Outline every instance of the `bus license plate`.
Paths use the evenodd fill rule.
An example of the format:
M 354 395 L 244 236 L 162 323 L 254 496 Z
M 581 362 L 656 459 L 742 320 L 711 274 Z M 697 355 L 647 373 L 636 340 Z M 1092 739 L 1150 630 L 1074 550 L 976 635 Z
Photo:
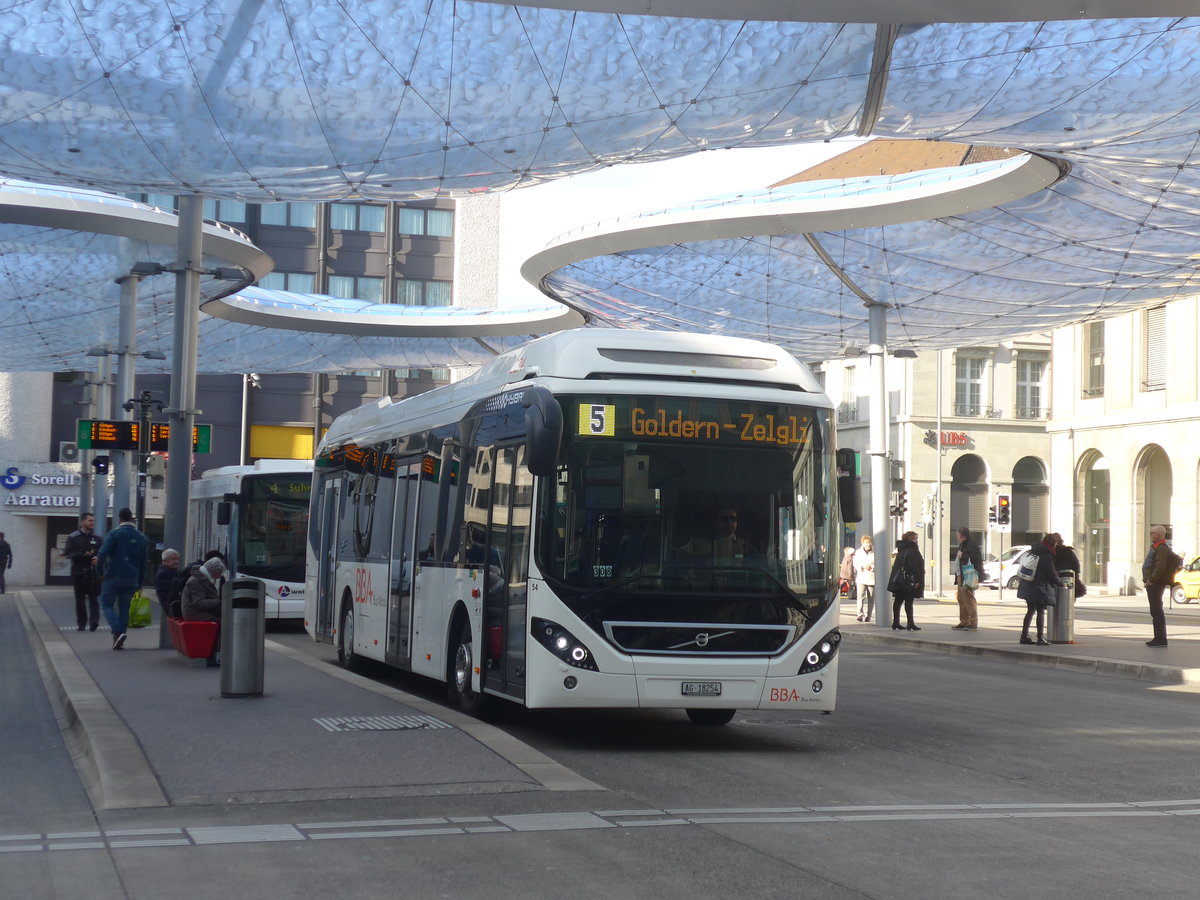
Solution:
M 682 696 L 720 696 L 722 692 L 722 684 L 719 682 L 682 682 Z

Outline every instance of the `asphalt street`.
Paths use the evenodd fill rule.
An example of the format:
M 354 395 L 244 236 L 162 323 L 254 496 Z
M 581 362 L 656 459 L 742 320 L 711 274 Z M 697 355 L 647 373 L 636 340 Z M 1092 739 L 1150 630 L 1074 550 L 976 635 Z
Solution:
M 0 807 L 0 897 L 477 897 L 480 893 L 537 897 L 961 897 L 1195 897 L 1195 847 L 1200 836 L 1200 720 L 1197 688 L 892 644 L 856 643 L 851 626 L 842 654 L 838 711 L 831 715 L 746 711 L 725 728 L 696 728 L 677 712 L 510 712 L 495 723 L 500 732 L 604 790 L 551 790 L 496 772 L 506 786 L 497 792 L 472 783 L 429 785 L 412 795 L 315 799 L 250 791 L 215 802 L 216 792 L 155 808 L 91 810 L 7 596 L 0 599 L 4 720 L 6 769 L 14 786 Z M 281 760 L 332 770 L 338 783 L 361 764 L 353 747 L 298 761 L 301 737 L 280 734 Z M 294 632 L 272 631 L 273 658 L 303 653 L 312 672 L 333 671 L 329 650 Z M 416 678 L 374 671 L 368 681 L 378 689 L 407 691 L 412 703 L 435 703 L 442 690 Z M 214 760 L 203 781 L 287 778 L 232 759 Z M 121 664 L 166 665 L 148 653 L 121 658 Z M 436 753 L 437 746 L 408 742 L 409 752 Z M 413 758 L 412 766 L 434 766 L 443 761 Z M 305 689 L 325 690 L 303 674 Z

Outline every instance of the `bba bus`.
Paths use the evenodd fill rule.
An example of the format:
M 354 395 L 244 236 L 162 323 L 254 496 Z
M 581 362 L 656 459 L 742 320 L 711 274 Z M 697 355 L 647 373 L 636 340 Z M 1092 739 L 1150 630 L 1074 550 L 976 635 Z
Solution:
M 312 638 L 334 644 L 344 665 L 368 658 L 447 682 L 451 697 L 472 714 L 493 697 L 534 707 L 682 707 L 697 724 L 724 724 L 738 708 L 833 709 L 836 700 L 838 631 L 836 593 L 843 500 L 849 518 L 857 518 L 857 481 L 837 468 L 831 404 L 810 372 L 780 348 L 755 341 L 693 334 L 584 329 L 551 335 L 504 354 L 457 383 L 397 402 L 385 399 L 337 418 L 318 449 L 309 529 L 305 621 Z

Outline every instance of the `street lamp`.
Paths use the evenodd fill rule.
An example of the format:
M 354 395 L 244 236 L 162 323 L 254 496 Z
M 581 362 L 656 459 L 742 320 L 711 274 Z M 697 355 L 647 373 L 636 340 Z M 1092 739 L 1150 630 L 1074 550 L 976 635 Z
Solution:
M 138 531 L 145 532 L 145 508 L 147 488 L 147 462 L 151 452 L 151 409 L 156 408 L 160 413 L 165 405 L 162 401 L 153 399 L 152 391 L 142 390 L 137 398 L 127 400 L 122 406 L 125 411 L 132 412 L 135 408 L 139 409 L 136 509 L 135 514 Z

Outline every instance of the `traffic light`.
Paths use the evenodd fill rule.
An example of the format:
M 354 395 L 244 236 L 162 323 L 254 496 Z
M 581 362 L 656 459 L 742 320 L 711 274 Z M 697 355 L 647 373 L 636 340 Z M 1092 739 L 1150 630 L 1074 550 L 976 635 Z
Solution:
M 902 518 L 907 512 L 907 490 L 902 490 L 897 493 L 896 512 L 896 516 Z
M 107 474 L 109 470 L 109 464 L 110 458 L 106 455 L 97 455 L 92 461 L 92 465 L 95 473 L 99 475 Z
M 1011 520 L 1011 497 L 1007 494 L 998 494 L 996 504 L 996 523 L 1001 526 L 1006 526 L 1010 524 Z

